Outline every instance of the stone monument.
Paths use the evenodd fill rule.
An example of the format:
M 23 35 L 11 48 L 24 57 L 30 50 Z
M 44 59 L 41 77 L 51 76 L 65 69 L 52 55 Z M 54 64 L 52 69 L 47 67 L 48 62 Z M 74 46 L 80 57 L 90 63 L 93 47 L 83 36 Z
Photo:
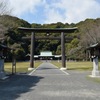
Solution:
M 4 78 L 5 77 L 4 66 L 4 59 L 3 52 L 3 48 L 4 47 L 0 46 L 0 79 Z
M 89 76 L 94 77 L 100 77 L 99 66 L 98 59 L 100 56 L 100 44 L 96 43 L 96 44 L 90 46 L 88 49 L 90 51 L 90 55 L 93 62 L 93 66 L 92 75 Z

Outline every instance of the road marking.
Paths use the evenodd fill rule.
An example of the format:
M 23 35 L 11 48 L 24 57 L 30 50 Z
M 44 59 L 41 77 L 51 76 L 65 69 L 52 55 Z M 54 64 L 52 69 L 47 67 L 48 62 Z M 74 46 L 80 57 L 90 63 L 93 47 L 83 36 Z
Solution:
M 71 75 L 65 71 L 61 70 L 61 71 L 67 75 Z
M 32 75 L 41 65 L 41 64 L 31 72 L 27 75 Z M 43 63 L 42 62 L 42 64 L 43 64 Z
M 35 68 L 33 71 L 28 74 L 28 75 L 32 75 L 36 70 Z
M 56 66 L 51 63 L 49 64 L 51 64 L 58 69 L 67 75 L 71 75 L 69 73 L 65 71 L 60 69 Z
M 65 71 L 60 69 L 56 66 L 51 63 L 50 64 L 52 65 L 64 73 L 64 74 L 69 75 L 71 75 L 69 73 Z M 40 65 L 31 72 L 27 75 L 32 75 L 43 63 Z M 60 75 L 60 74 L 59 73 L 59 75 Z

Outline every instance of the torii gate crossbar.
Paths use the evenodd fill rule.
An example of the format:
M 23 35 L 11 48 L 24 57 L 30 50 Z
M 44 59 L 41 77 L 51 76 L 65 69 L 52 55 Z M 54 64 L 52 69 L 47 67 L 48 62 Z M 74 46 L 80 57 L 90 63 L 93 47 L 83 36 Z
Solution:
M 61 33 L 61 47 L 62 61 L 62 68 L 66 68 L 66 64 L 65 51 L 65 37 L 64 33 L 73 33 L 76 29 L 77 31 L 77 27 L 71 28 L 53 28 L 55 29 L 51 28 L 32 28 L 18 27 L 18 29 L 26 32 L 31 32 L 32 33 L 31 36 L 31 49 L 30 54 L 31 52 L 30 59 L 30 68 L 34 68 L 34 49 L 35 37 L 35 33 Z

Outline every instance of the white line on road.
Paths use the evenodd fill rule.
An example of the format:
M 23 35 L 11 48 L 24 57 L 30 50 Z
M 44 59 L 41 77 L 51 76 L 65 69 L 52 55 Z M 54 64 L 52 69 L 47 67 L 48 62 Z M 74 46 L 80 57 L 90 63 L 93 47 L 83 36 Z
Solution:
M 60 69 L 56 66 L 51 63 L 50 64 L 52 65 L 64 73 L 64 74 L 69 75 L 71 75 L 69 73 L 65 71 Z M 41 65 L 38 66 L 38 67 L 33 70 L 33 71 L 28 74 L 28 75 L 32 75 Z M 42 62 L 42 64 L 43 64 L 43 63 Z
M 36 70 L 35 68 L 33 71 L 28 74 L 28 75 L 32 75 Z
M 41 64 L 31 72 L 27 75 L 32 75 L 41 65 Z
M 61 71 L 67 75 L 71 75 L 65 71 L 61 70 Z
M 67 75 L 71 75 L 65 71 L 60 69 L 56 66 L 51 63 L 52 65 L 61 71 Z

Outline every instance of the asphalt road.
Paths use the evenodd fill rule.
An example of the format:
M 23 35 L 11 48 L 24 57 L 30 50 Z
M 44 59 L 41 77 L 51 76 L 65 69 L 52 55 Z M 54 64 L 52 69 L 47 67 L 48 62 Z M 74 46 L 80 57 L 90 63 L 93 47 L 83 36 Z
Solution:
M 70 71 L 64 72 L 60 70 L 53 65 L 47 62 L 46 62 L 42 64 L 41 64 L 37 70 L 29 75 L 15 75 L 8 79 L 4 81 L 0 81 L 0 100 L 100 100 L 100 83 L 92 82 L 94 81 L 89 80 L 86 78 L 89 73 L 88 72 L 84 72 Z

